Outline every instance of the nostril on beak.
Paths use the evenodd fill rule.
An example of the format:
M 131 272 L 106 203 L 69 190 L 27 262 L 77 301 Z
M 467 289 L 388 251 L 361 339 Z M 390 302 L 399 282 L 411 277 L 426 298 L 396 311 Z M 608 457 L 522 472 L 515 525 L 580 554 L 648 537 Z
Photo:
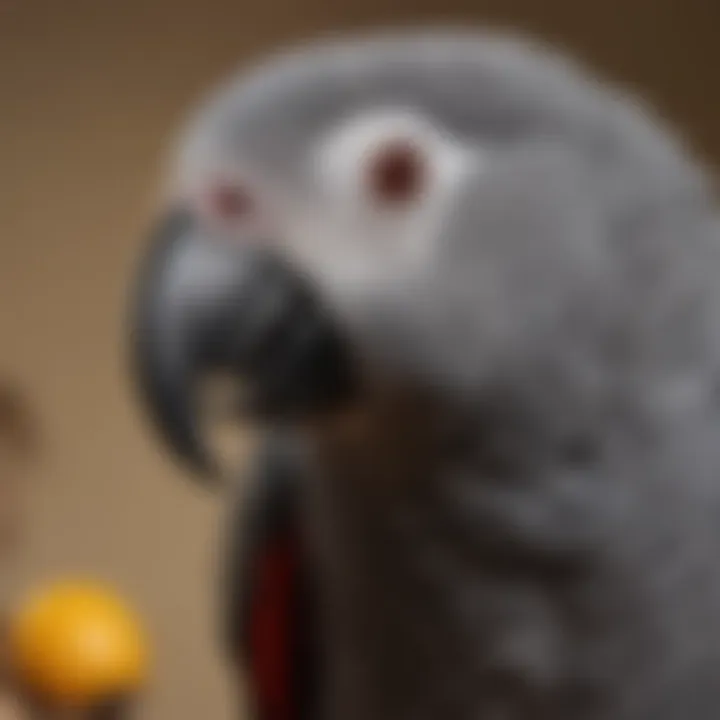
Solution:
M 207 198 L 208 211 L 226 220 L 236 220 L 251 217 L 257 208 L 254 198 L 248 190 L 240 186 L 228 185 L 217 185 L 210 191 Z
M 188 204 L 197 215 L 198 219 L 210 228 L 220 232 L 230 232 L 234 241 L 245 240 L 249 243 L 262 239 L 261 234 L 262 227 L 268 224 L 266 213 L 262 212 L 262 204 L 254 187 L 236 180 L 217 179 L 188 197 Z

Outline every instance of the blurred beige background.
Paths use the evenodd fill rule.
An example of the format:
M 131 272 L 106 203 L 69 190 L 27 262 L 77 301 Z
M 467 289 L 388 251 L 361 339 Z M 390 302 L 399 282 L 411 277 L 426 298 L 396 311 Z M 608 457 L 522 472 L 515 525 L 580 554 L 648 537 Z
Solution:
M 164 140 L 201 90 L 249 54 L 313 32 L 403 20 L 480 21 L 520 26 L 563 42 L 614 77 L 647 90 L 649 96 L 689 132 L 698 149 L 711 161 L 720 157 L 720 104 L 717 100 L 717 69 L 720 65 L 720 6 L 712 0 L 401 0 L 226 0 L 0 0 L 0 372 L 16 375 L 29 389 L 41 412 L 49 444 L 34 504 L 30 543 L 20 563 L 19 587 L 63 574 L 88 574 L 114 581 L 141 609 L 151 630 L 157 653 L 157 678 L 141 717 L 156 720 L 219 719 L 231 715 L 230 687 L 217 653 L 213 631 L 218 501 L 179 481 L 179 472 L 160 455 L 145 432 L 128 392 L 123 355 L 124 292 L 150 215 Z

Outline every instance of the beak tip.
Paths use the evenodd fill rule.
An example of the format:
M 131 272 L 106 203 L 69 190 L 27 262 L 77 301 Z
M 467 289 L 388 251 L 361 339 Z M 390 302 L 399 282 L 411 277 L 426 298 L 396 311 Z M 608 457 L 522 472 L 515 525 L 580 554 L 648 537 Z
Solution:
M 149 250 L 141 261 L 129 302 L 128 333 L 128 369 L 133 391 L 144 414 L 174 460 L 203 480 L 218 477 L 217 469 L 201 439 L 193 407 L 193 330 L 184 314 L 178 311 L 175 289 L 179 266 L 186 248 L 192 248 L 194 232 L 183 215 L 173 211 L 152 233 Z

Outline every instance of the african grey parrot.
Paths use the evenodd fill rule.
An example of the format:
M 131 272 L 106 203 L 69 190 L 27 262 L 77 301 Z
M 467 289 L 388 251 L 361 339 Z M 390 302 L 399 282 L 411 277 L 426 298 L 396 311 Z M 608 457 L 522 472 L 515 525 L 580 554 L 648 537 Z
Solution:
M 214 90 L 179 135 L 167 189 L 167 202 L 134 296 L 133 349 L 141 395 L 165 442 L 199 477 L 213 473 L 213 459 L 202 438 L 197 381 L 218 370 L 241 380 L 246 392 L 236 411 L 267 429 L 254 480 L 264 513 L 245 512 L 259 546 L 274 548 L 275 569 L 244 607 L 255 618 L 272 609 L 273 588 L 293 589 L 313 612 L 271 616 L 268 642 L 294 627 L 294 664 L 276 647 L 251 657 L 262 668 L 258 704 L 261 717 L 348 720 L 715 720 L 720 714 L 720 244 L 717 207 L 707 174 L 652 111 L 540 42 L 476 31 L 415 30 L 319 41 L 270 57 Z M 301 560 L 272 543 L 282 525 L 296 533 Z M 253 619 L 243 618 L 244 647 L 252 649 Z M 238 575 L 257 580 L 247 561 Z

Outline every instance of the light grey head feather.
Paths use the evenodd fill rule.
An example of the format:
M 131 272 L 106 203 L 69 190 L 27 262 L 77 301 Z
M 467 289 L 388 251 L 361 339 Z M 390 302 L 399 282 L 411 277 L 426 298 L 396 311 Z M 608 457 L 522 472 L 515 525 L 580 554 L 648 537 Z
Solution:
M 717 392 L 720 263 L 716 212 L 707 180 L 678 140 L 652 113 L 543 46 L 481 34 L 427 32 L 324 43 L 291 51 L 244 72 L 214 93 L 181 135 L 174 187 L 193 198 L 220 176 L 249 180 L 264 191 L 279 248 L 315 277 L 353 332 L 360 353 L 378 373 L 413 378 L 444 398 L 435 418 L 456 444 L 414 446 L 419 462 L 361 443 L 340 462 L 326 467 L 325 501 L 332 508 L 316 522 L 328 532 L 326 572 L 334 614 L 335 719 L 495 718 L 573 720 L 663 717 L 670 700 L 682 707 L 702 696 L 700 710 L 667 718 L 714 719 L 720 698 L 706 679 L 720 651 L 720 417 Z M 422 119 L 446 144 L 472 159 L 424 223 L 383 226 L 351 214 L 342 222 L 311 171 L 318 147 L 354 117 L 392 111 Z M 407 428 L 387 426 L 380 433 L 395 450 Z M 427 253 L 400 252 L 415 236 Z

